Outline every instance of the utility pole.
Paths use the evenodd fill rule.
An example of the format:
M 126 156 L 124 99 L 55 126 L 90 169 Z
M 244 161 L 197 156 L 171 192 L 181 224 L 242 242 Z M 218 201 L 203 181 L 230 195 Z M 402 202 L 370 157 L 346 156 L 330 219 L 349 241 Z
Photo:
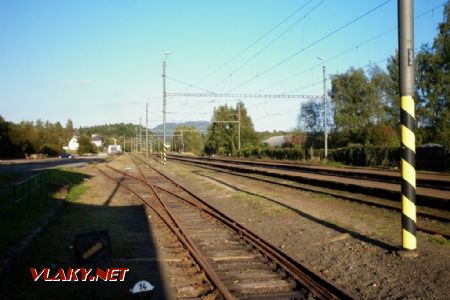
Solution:
M 141 156 L 142 154 L 142 117 L 140 117 L 139 120 L 139 152 Z
M 409 251 L 416 250 L 417 245 L 416 234 L 416 181 L 415 158 L 415 102 L 413 97 L 415 90 L 414 67 L 414 17 L 413 0 L 398 0 L 398 26 L 400 89 L 401 139 L 402 156 L 401 157 L 401 175 L 402 179 L 401 188 L 402 212 L 402 245 L 404 250 L 411 256 L 417 255 L 417 251 L 409 252 Z
M 146 131 L 145 129 L 146 135 L 145 152 L 145 157 L 148 157 L 148 103 L 146 103 Z
M 328 143 L 327 124 L 327 106 L 326 87 L 326 67 L 324 63 L 324 58 L 322 57 L 318 57 L 319 61 L 320 59 L 322 63 L 323 75 L 323 94 L 324 114 L 324 157 L 327 158 L 328 150 Z
M 165 157 L 164 152 L 165 154 L 166 136 L 166 100 L 167 96 L 166 89 L 166 64 L 167 56 L 171 54 L 171 52 L 170 51 L 166 51 L 163 63 L 163 75 L 162 73 L 163 81 L 163 154 L 164 158 L 162 159 L 162 163 L 165 164 Z
M 134 151 L 137 152 L 137 130 L 138 126 L 136 126 L 135 129 L 135 137 L 134 141 L 135 145 L 134 147 Z
M 241 114 L 240 110 L 241 106 L 240 101 L 237 103 L 238 119 L 238 149 L 239 153 L 241 149 Z
M 181 145 L 180 149 L 181 147 L 180 152 L 183 153 L 184 151 L 184 145 L 183 134 L 183 130 L 181 127 L 180 131 L 181 135 L 181 143 L 180 147 Z

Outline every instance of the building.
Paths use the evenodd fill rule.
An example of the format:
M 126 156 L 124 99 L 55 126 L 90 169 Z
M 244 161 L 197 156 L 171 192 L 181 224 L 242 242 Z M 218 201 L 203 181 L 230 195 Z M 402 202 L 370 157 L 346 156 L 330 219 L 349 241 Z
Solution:
M 122 152 L 121 145 L 108 145 L 107 153 L 110 155 L 121 154 Z
M 76 136 L 73 136 L 71 140 L 69 142 L 67 147 L 62 147 L 66 150 L 73 151 L 77 151 L 79 147 L 78 138 L 80 137 Z
M 280 147 L 289 142 L 289 140 L 288 136 L 273 136 L 263 141 L 270 147 Z
M 69 151 L 77 151 L 79 147 L 79 143 L 78 142 L 79 136 L 76 135 L 72 137 L 68 144 L 68 146 L 64 146 L 63 149 Z M 103 146 L 103 138 L 99 136 L 96 134 L 92 134 L 90 142 L 99 148 L 102 148 Z
M 103 146 L 103 138 L 102 138 L 96 134 L 92 134 L 91 139 L 91 143 L 97 146 L 97 148 L 102 148 Z

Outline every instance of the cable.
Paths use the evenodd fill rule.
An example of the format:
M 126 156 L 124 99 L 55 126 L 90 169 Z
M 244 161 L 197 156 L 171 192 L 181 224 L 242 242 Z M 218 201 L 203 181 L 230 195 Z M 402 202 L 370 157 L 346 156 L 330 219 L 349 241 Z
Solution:
M 262 48 L 255 54 L 248 59 L 238 67 L 236 68 L 224 79 L 218 82 L 214 87 L 215 87 L 220 84 L 228 78 L 234 75 L 240 70 L 248 64 L 262 53 L 271 46 L 289 31 L 293 28 L 300 22 L 305 19 L 310 14 L 320 6 L 325 0 L 321 0 L 320 2 L 313 7 L 304 15 L 298 19 L 292 24 L 271 41 L 265 46 Z
M 191 87 L 197 89 L 204 91 L 208 93 L 214 94 L 214 92 L 208 90 L 203 88 L 201 88 L 193 84 L 188 83 L 174 78 L 172 77 L 166 76 L 166 78 L 167 78 L 178 83 L 186 85 Z
M 203 81 L 207 79 L 239 57 L 244 53 L 251 48 L 256 44 L 262 40 L 280 26 L 301 10 L 311 2 L 314 0 L 309 0 L 309 1 L 298 8 L 292 13 L 268 31 L 258 38 L 243 50 L 238 53 L 216 69 L 211 72 L 205 76 L 194 84 L 198 84 Z
M 332 57 L 323 61 L 326 63 L 334 60 L 352 51 L 356 48 L 358 48 L 375 40 L 393 31 L 399 27 L 395 26 L 364 41 L 352 47 L 347 49 Z M 257 91 L 257 93 L 260 93 L 275 86 L 279 85 L 288 81 L 313 69 L 317 66 L 321 66 L 322 62 L 320 62 L 308 68 L 287 77 L 281 80 L 274 84 Z M 432 12 L 436 9 L 445 5 L 446 2 L 444 2 L 428 10 L 417 15 L 414 19 L 417 20 L 426 15 Z
M 249 83 L 265 74 L 269 72 L 300 54 L 326 39 L 332 36 L 342 30 L 358 21 L 391 2 L 393 0 L 387 0 L 373 8 L 368 11 L 336 29 L 322 37 L 305 47 L 291 54 L 285 58 L 268 68 L 252 77 L 246 81 L 229 91 L 230 92 L 234 91 Z

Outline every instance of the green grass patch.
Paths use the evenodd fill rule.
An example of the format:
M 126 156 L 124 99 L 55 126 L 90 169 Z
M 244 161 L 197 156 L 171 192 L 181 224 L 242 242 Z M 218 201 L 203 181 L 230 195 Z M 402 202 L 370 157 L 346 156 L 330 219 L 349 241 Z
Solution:
M 76 201 L 87 188 L 83 183 L 84 178 L 89 177 L 84 174 L 62 169 L 52 170 L 51 180 L 51 184 L 38 189 L 18 202 L 16 202 L 10 197 L 2 197 L 0 204 L 0 254 L 4 253 L 8 248 L 17 244 L 19 240 L 25 237 L 32 229 L 36 227 L 49 212 L 53 208 L 60 202 L 64 200 L 60 199 L 66 195 L 60 191 L 62 186 L 69 188 L 69 193 L 70 201 Z M 4 195 L 12 195 L 9 191 Z
M 347 167 L 349 166 L 341 162 L 329 160 L 327 160 L 321 163 L 322 164 L 326 166 L 335 167 Z
M 428 238 L 428 241 L 433 244 L 443 245 L 446 246 L 450 245 L 450 240 L 447 239 L 443 237 L 432 237 Z

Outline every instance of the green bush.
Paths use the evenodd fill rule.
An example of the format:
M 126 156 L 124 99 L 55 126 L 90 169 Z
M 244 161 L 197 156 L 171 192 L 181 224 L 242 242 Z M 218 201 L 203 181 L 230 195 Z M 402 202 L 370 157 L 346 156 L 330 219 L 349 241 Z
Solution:
M 330 151 L 327 159 L 343 163 L 347 165 L 359 166 L 382 167 L 395 167 L 399 165 L 399 161 L 401 153 L 400 147 L 372 146 L 351 146 L 330 150 Z
M 305 155 L 304 154 L 304 150 L 299 147 L 283 148 L 270 148 L 266 146 L 250 146 L 242 149 L 238 154 L 239 156 L 249 158 L 263 158 L 283 160 L 300 160 L 304 159 Z
M 45 144 L 40 148 L 39 153 L 46 154 L 49 156 L 58 156 L 58 155 L 61 150 L 61 149 L 59 146 L 51 144 Z

